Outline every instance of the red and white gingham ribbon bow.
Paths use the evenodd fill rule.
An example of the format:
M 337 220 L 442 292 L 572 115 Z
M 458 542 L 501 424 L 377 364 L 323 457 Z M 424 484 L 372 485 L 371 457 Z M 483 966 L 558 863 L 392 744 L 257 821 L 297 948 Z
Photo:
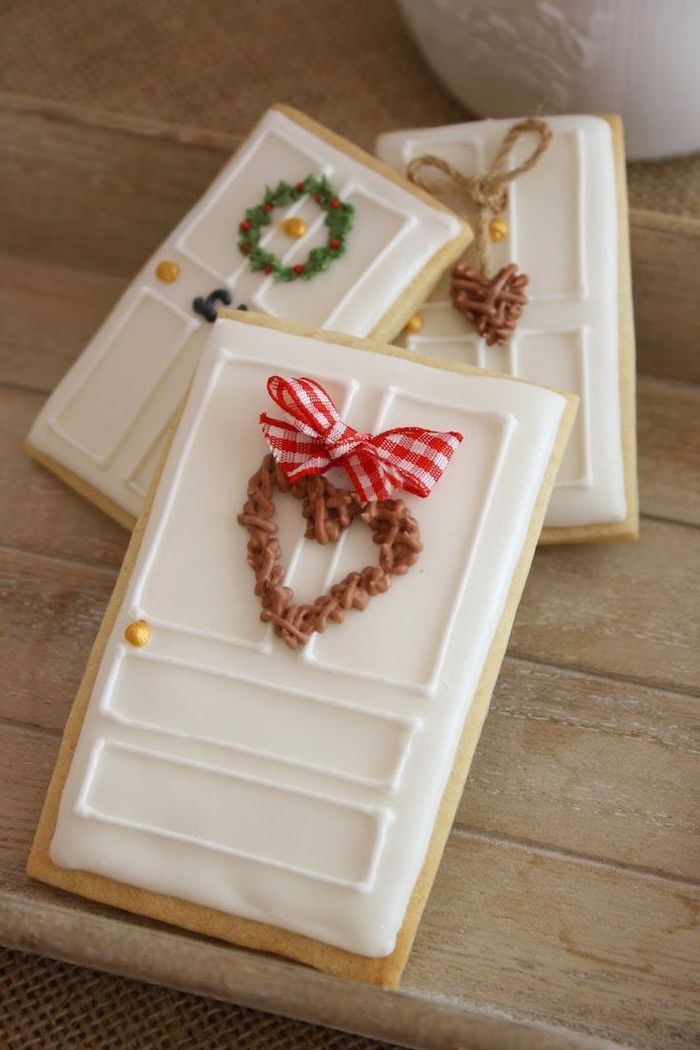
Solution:
M 274 402 L 294 418 L 294 423 L 272 418 L 265 413 L 259 417 L 263 433 L 281 469 L 292 483 L 307 475 L 323 473 L 333 466 L 342 466 L 347 472 L 362 502 L 387 499 L 395 489 L 402 488 L 420 497 L 427 497 L 464 437 L 456 432 L 438 432 L 416 427 L 398 428 L 374 435 L 357 432 L 342 420 L 333 401 L 322 385 L 308 378 L 285 379 L 279 376 L 268 378 L 267 389 Z

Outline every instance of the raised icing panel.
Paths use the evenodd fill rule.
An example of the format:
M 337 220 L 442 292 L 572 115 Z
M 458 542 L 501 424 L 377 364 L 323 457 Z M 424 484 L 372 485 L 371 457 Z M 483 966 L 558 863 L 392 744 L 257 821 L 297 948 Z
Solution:
M 588 259 L 587 240 L 588 232 L 584 219 L 585 152 L 580 131 L 572 131 L 555 135 L 546 156 L 548 179 L 538 178 L 537 167 L 525 173 L 510 186 L 509 197 L 510 252 L 513 259 L 527 260 L 537 256 L 538 264 L 532 271 L 528 294 L 532 300 L 587 297 L 588 287 L 586 268 Z M 521 139 L 511 151 L 510 164 L 514 166 L 525 161 L 531 144 Z
M 391 952 L 422 864 L 463 725 L 499 623 L 565 406 L 562 396 L 518 381 L 445 371 L 237 321 L 224 321 L 214 330 L 169 454 L 125 595 L 104 652 L 63 795 L 50 855 L 56 864 L 99 873 L 237 915 L 269 922 L 368 956 Z M 428 501 L 406 496 L 420 523 L 425 548 L 416 566 L 359 614 L 353 612 L 300 652 L 289 650 L 261 621 L 245 556 L 246 533 L 236 523 L 247 483 L 267 448 L 257 427 L 258 413 L 271 408 L 264 381 L 272 373 L 314 376 L 326 385 L 350 424 L 360 430 L 410 423 L 460 429 L 465 439 Z M 290 496 L 277 498 L 281 543 L 288 567 L 287 580 L 301 600 L 312 598 L 349 566 L 377 556 L 358 521 L 343 542 L 325 547 L 303 539 L 299 504 Z M 136 653 L 124 643 L 123 630 L 135 617 L 149 620 L 152 635 L 146 650 Z M 119 756 L 94 779 L 98 742 Z M 225 815 L 246 808 L 246 826 Z M 84 796 L 94 813 L 87 819 L 80 805 Z M 149 798 L 142 801 L 134 785 L 146 786 Z
M 193 299 L 223 287 L 232 293 L 233 303 L 322 328 L 326 327 L 360 337 L 369 334 L 441 249 L 463 232 L 457 218 L 429 204 L 347 151 L 280 110 L 269 110 L 204 195 L 143 268 L 37 418 L 29 438 L 32 445 L 134 516 L 139 512 L 157 457 L 159 440 L 188 387 L 201 347 L 211 328 L 192 308 Z M 314 280 L 280 284 L 253 272 L 238 248 L 238 225 L 247 208 L 259 202 L 267 185 L 283 180 L 295 182 L 311 174 L 326 173 L 340 194 L 346 194 L 356 207 L 355 225 L 343 256 Z M 326 240 L 323 213 L 312 200 L 304 199 L 287 209 L 278 209 L 263 241 L 289 260 L 305 257 L 310 249 Z M 280 223 L 291 214 L 302 214 L 310 224 L 307 234 L 296 243 L 280 233 Z M 171 284 L 156 279 L 157 264 L 166 259 L 179 265 L 179 277 Z
M 574 392 L 583 399 L 569 449 L 563 461 L 544 524 L 552 526 L 578 526 L 624 520 L 626 504 L 621 435 L 619 381 L 619 330 L 617 276 L 617 208 L 612 136 L 608 123 L 600 117 L 547 117 L 554 134 L 550 148 L 537 165 L 510 184 L 508 204 L 504 216 L 510 230 L 504 241 L 490 244 L 493 270 L 513 260 L 530 276 L 530 301 L 508 346 L 488 348 L 450 304 L 448 275 L 444 276 L 425 305 L 423 330 L 400 340 L 406 347 L 424 355 L 463 361 Z M 378 156 L 401 172 L 414 157 L 428 152 L 445 158 L 470 176 L 486 169 L 513 120 L 494 120 L 430 129 L 391 133 L 379 138 Z M 522 138 L 511 152 L 511 167 L 523 160 L 533 144 Z M 473 215 L 457 194 L 440 192 L 440 197 L 465 215 Z M 473 245 L 465 256 L 473 265 L 476 261 Z M 436 187 L 445 183 L 442 176 L 436 175 Z
M 143 729 L 174 733 L 222 747 L 254 752 L 364 783 L 396 785 L 414 724 L 409 720 L 372 713 L 325 696 L 316 696 L 288 685 L 271 686 L 269 682 L 221 673 L 161 657 L 151 657 L 145 652 L 125 655 L 118 663 L 103 704 L 104 712 L 124 724 Z M 310 721 L 314 727 L 313 733 L 307 732 Z
M 377 843 L 381 829 L 381 814 L 265 781 L 231 774 L 227 771 L 167 757 L 159 753 L 99 742 L 91 767 L 91 774 L 75 810 L 81 816 L 130 828 L 144 834 L 185 841 L 204 850 L 219 851 L 361 890 L 370 882 Z
M 513 341 L 510 352 L 510 370 L 515 376 L 537 382 L 545 372 L 550 385 L 555 388 L 574 392 L 580 397 L 583 405 L 588 404 L 588 354 L 587 349 L 588 331 L 584 327 L 572 330 L 539 330 L 535 331 L 521 330 Z M 557 478 L 559 488 L 574 485 L 587 489 L 592 483 L 587 430 L 588 426 L 587 415 L 585 409 L 578 412 Z
M 111 332 L 93 366 L 51 425 L 58 435 L 81 450 L 98 464 L 105 465 L 128 433 L 133 422 L 179 353 L 187 336 L 195 325 L 191 318 L 159 296 L 143 290 Z
M 129 476 L 126 483 L 129 488 L 141 499 L 145 497 L 149 483 L 155 472 L 160 456 L 163 451 L 163 446 L 165 439 L 165 430 L 159 434 L 146 453 L 139 461 Z

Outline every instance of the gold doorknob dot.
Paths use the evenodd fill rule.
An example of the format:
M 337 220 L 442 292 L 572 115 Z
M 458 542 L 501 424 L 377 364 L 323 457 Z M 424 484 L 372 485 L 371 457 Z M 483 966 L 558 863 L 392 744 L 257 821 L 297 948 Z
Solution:
M 489 231 L 490 237 L 493 241 L 498 242 L 504 240 L 508 234 L 509 230 L 508 223 L 502 219 L 492 219 L 489 225 Z
M 307 224 L 301 217 L 295 216 L 287 219 L 282 223 L 282 231 L 288 236 L 296 239 L 301 237 L 307 232 Z
M 129 624 L 124 631 L 124 636 L 127 642 L 137 648 L 141 648 L 147 645 L 150 639 L 151 633 L 150 627 L 147 621 L 143 620 L 138 620 Z
M 156 266 L 156 276 L 161 281 L 168 284 L 176 281 L 180 274 L 180 268 L 178 264 L 172 261 L 167 260 L 163 260 Z
M 423 318 L 420 313 L 416 313 L 408 320 L 405 326 L 405 332 L 409 334 L 414 334 L 420 332 L 423 327 Z

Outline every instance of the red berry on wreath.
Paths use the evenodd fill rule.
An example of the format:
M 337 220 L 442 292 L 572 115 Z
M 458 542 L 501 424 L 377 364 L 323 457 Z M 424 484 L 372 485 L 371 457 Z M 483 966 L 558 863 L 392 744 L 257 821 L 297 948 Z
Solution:
M 245 243 L 240 246 L 241 250 L 245 255 L 249 254 L 253 246 L 249 243 Z
M 337 198 L 332 198 L 329 203 L 330 208 L 337 209 L 341 207 L 341 201 Z
M 315 202 L 320 203 L 321 199 L 321 197 L 319 193 L 315 193 L 313 197 L 313 198 Z
M 273 210 L 274 209 L 274 205 L 270 203 L 263 203 L 262 207 L 265 211 L 269 212 Z
M 341 241 L 336 238 L 332 238 L 328 243 L 328 247 L 333 250 L 338 250 L 341 246 Z
M 268 264 L 264 266 L 263 271 L 266 275 L 272 274 L 273 270 L 273 269 L 272 265 Z
M 296 183 L 295 189 L 298 193 L 302 193 L 304 190 L 305 186 L 304 182 L 300 182 Z
M 296 263 L 292 268 L 294 272 L 298 275 L 303 274 L 305 269 L 304 265 L 300 263 Z
M 252 223 L 248 220 L 243 220 L 239 225 L 239 229 L 244 232 L 250 231 Z

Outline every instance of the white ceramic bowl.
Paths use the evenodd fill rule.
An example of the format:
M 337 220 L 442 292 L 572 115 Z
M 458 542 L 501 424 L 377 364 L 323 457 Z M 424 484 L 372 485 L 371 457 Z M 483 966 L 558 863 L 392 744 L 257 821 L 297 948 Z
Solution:
M 399 0 L 406 22 L 434 72 L 471 113 L 480 117 L 507 117 L 545 113 L 620 113 L 625 123 L 628 156 L 633 159 L 658 157 L 694 151 L 700 148 L 700 0 Z

